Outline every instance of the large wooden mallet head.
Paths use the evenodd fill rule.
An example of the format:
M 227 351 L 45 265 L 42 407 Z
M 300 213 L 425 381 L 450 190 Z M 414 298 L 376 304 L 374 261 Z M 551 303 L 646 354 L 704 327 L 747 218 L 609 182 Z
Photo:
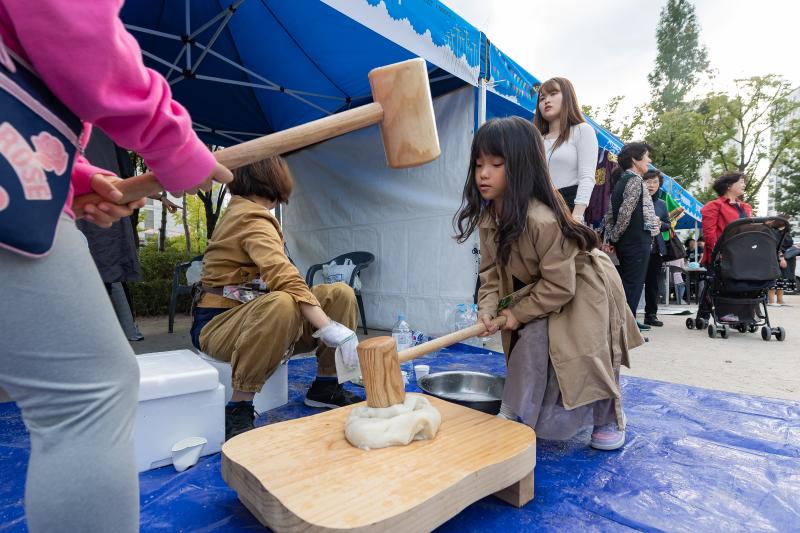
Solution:
M 377 337 L 360 342 L 357 348 L 360 366 L 362 373 L 368 406 L 382 408 L 397 404 L 403 403 L 405 398 L 405 388 L 400 368 L 400 364 L 467 339 L 485 332 L 487 328 L 480 322 L 474 325 L 408 349 L 398 352 L 394 338 L 390 337 Z M 498 317 L 491 322 L 498 326 L 505 325 L 506 317 Z
M 439 157 L 440 149 L 425 60 L 413 59 L 403 62 L 374 69 L 368 74 L 374 102 L 382 108 L 382 118 L 380 128 L 388 166 L 392 168 L 405 168 L 429 162 Z
M 404 168 L 426 164 L 441 155 L 425 60 L 418 58 L 374 69 L 368 74 L 374 102 L 304 124 L 229 147 L 214 153 L 217 160 L 231 170 L 274 156 L 294 151 L 343 134 L 379 123 L 388 165 L 393 168 Z M 116 186 L 124 193 L 120 204 L 160 193 L 163 188 L 151 172 L 125 180 Z M 73 211 L 81 217 L 83 204 L 100 199 L 93 194 L 77 197 L 73 204 Z

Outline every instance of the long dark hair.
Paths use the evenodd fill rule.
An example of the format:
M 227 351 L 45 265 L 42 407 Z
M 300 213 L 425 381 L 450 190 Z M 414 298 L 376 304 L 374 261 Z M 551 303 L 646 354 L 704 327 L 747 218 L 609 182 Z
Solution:
M 557 88 L 562 94 L 562 102 L 561 111 L 559 116 L 560 128 L 560 133 L 553 145 L 553 150 L 557 149 L 559 146 L 568 141 L 571 131 L 571 127 L 581 123 L 585 122 L 583 115 L 581 111 L 573 84 L 567 78 L 559 77 L 554 77 L 544 82 L 540 88 L 538 94 L 547 93 L 552 93 Z M 537 97 L 537 106 L 533 121 L 534 124 L 543 136 L 550 132 L 549 122 L 544 119 L 539 108 L 539 103 Z
M 479 128 L 474 137 L 472 144 L 469 169 L 463 192 L 461 206 L 453 220 L 457 241 L 462 244 L 474 231 L 483 216 L 495 216 L 495 211 L 481 197 L 475 178 L 476 161 L 481 155 L 503 157 L 505 161 L 506 189 L 503 195 L 501 213 L 498 221 L 497 244 L 500 263 L 507 264 L 513 242 L 519 239 L 526 226 L 528 209 L 531 201 L 536 198 L 552 210 L 559 224 L 564 238 L 573 239 L 581 250 L 588 251 L 598 246 L 597 234 L 589 228 L 577 222 L 571 215 L 564 200 L 554 187 L 549 175 L 542 136 L 530 122 L 518 117 L 492 119 Z

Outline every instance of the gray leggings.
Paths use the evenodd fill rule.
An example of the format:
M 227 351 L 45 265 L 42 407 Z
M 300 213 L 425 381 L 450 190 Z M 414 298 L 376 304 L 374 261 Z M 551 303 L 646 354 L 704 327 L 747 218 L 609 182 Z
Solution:
M 138 479 L 134 459 L 133 434 L 139 377 L 138 367 L 133 352 L 125 338 L 85 242 L 72 220 L 62 215 L 54 248 L 46 258 L 31 260 L 0 249 L 0 384 L 18 405 L 30 434 L 31 446 L 25 493 L 26 515 L 30 531 L 133 532 L 138 530 L 139 510 Z

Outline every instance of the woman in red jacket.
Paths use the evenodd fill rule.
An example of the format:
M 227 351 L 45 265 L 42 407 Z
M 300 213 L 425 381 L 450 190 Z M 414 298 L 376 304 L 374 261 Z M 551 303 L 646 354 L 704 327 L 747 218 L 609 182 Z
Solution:
M 726 226 L 735 220 L 742 218 L 748 218 L 752 216 L 752 207 L 748 204 L 739 200 L 745 190 L 745 181 L 744 174 L 737 171 L 725 173 L 716 179 L 713 186 L 719 197 L 705 205 L 701 210 L 702 218 L 702 230 L 705 241 L 704 253 L 701 262 L 705 265 L 710 265 L 714 247 Z
M 744 174 L 737 171 L 723 173 L 714 182 L 713 187 L 719 197 L 707 203 L 701 210 L 702 218 L 702 230 L 705 243 L 703 256 L 701 261 L 710 271 L 712 254 L 717 241 L 727 225 L 736 220 L 752 217 L 752 206 L 738 199 L 744 194 L 745 188 Z M 702 291 L 697 317 L 709 320 L 711 305 L 707 292 L 708 283 L 706 282 Z

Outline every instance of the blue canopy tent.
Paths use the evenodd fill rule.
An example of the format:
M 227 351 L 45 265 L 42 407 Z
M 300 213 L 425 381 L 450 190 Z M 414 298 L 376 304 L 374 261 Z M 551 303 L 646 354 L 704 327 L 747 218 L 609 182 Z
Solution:
M 419 56 L 427 60 L 443 152 L 441 159 L 419 169 L 387 171 L 375 128 L 323 143 L 288 156 L 298 183 L 283 222 L 287 240 L 300 269 L 357 248 L 373 252 L 379 259 L 363 276 L 367 314 L 375 327 L 390 327 L 398 310 L 414 318 L 432 334 L 445 333 L 453 304 L 471 300 L 477 268 L 472 242 L 460 247 L 453 245 L 451 220 L 463 187 L 472 130 L 486 117 L 514 115 L 530 117 L 535 109 L 539 81 L 504 54 L 479 31 L 443 4 L 425 0 L 127 0 L 121 14 L 127 28 L 137 37 L 147 64 L 167 76 L 176 98 L 191 111 L 197 133 L 207 142 L 225 146 L 320 118 L 371 101 L 367 74 L 371 68 Z M 592 121 L 602 148 L 616 153 L 623 144 Z M 691 214 L 697 212 L 688 193 L 675 196 Z

